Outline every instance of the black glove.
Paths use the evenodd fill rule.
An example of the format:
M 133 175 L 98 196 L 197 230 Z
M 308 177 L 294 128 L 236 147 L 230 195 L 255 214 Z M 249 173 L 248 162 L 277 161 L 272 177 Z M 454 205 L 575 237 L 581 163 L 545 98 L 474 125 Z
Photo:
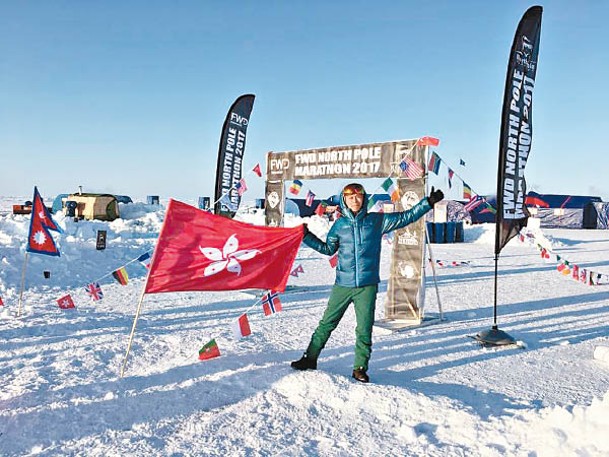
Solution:
M 435 191 L 433 186 L 432 186 L 430 194 L 427 198 L 428 198 L 429 205 L 433 207 L 436 203 L 440 201 L 444 198 L 444 194 L 443 193 L 440 189 L 436 190 Z
M 306 223 L 303 223 L 303 236 L 305 236 L 310 232 Z

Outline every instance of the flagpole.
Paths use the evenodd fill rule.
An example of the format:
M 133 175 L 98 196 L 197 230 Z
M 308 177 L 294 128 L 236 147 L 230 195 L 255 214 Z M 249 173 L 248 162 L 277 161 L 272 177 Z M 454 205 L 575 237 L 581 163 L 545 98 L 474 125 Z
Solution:
M 147 280 L 142 289 L 142 292 L 140 296 L 135 315 L 129 339 L 128 345 L 121 369 L 120 373 L 120 377 L 123 377 L 131 347 L 138 319 L 140 314 L 143 301 L 145 293 Z
M 17 317 L 20 317 L 21 313 L 22 298 L 24 287 L 25 279 L 26 267 L 29 253 L 27 251 L 25 252 L 24 263 L 22 269 L 21 281 L 21 285 L 18 303 L 18 310 Z

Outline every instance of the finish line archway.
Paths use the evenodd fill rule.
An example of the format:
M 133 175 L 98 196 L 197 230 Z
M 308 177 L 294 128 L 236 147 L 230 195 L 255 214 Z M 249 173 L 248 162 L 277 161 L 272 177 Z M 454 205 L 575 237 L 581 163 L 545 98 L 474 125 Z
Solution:
M 401 198 L 396 204 L 396 211 L 403 211 L 409 209 L 426 195 L 427 175 L 426 159 L 429 147 L 417 139 L 396 141 L 279 152 L 271 152 L 267 153 L 265 200 L 265 222 L 267 226 L 283 226 L 285 207 L 285 182 L 296 180 L 387 178 L 396 180 Z M 385 318 L 417 324 L 423 320 L 424 299 L 425 224 L 425 220 L 422 218 L 408 226 L 395 231 L 385 307 Z M 420 177 L 412 179 L 405 176 L 399 164 L 408 160 L 419 165 L 424 171 Z

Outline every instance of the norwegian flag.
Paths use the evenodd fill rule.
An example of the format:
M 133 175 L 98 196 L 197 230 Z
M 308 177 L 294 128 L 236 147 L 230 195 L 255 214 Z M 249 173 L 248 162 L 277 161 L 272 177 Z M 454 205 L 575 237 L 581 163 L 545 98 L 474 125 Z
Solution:
M 57 300 L 58 306 L 62 309 L 66 309 L 75 308 L 75 305 L 70 295 L 69 294 L 64 296 Z
M 92 299 L 93 301 L 97 301 L 102 299 L 103 297 L 103 292 L 99 283 L 95 282 L 96 283 L 91 283 L 86 286 L 85 290 L 89 295 Z
M 267 316 L 282 311 L 282 305 L 277 292 L 269 292 L 264 295 L 262 299 L 262 303 L 264 315 Z
M 420 178 L 424 173 L 423 167 L 411 159 L 407 157 L 400 163 L 400 167 L 408 179 L 413 180 Z

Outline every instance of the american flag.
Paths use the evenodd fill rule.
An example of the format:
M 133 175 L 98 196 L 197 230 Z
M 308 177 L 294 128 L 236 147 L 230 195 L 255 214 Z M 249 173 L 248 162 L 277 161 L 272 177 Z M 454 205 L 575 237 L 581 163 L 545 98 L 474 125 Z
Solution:
M 246 185 L 245 178 L 243 178 L 236 184 L 236 188 L 238 192 L 238 195 L 241 196 L 247 191 L 247 187 Z
M 282 306 L 277 292 L 269 292 L 263 296 L 262 301 L 264 315 L 267 316 L 282 311 Z
M 313 203 L 315 196 L 315 194 L 311 191 L 309 190 L 307 193 L 305 202 L 306 206 L 311 207 Z
M 423 167 L 411 159 L 407 157 L 400 163 L 400 167 L 408 179 L 412 180 L 420 178 L 423 175 L 424 171 Z
M 99 283 L 95 282 L 96 283 L 92 283 L 88 284 L 85 288 L 86 292 L 90 295 L 93 301 L 97 301 L 102 299 L 103 297 L 103 292 Z
M 469 212 L 471 211 L 480 205 L 485 202 L 485 198 L 478 195 L 474 195 L 464 206 L 464 209 Z

